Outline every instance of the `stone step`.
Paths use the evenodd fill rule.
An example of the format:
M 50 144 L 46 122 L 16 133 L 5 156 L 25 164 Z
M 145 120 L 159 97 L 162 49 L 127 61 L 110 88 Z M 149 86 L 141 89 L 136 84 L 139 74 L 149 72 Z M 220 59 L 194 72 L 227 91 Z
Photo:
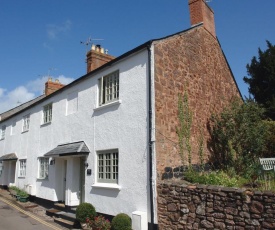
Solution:
M 67 220 L 74 222 L 76 221 L 76 215 L 73 213 L 65 212 L 61 212 L 59 215 L 59 217 L 64 219 Z
M 50 208 L 52 209 L 47 209 L 46 212 L 47 215 L 52 217 L 56 216 L 54 217 L 60 217 L 60 214 L 64 212 L 59 210 L 60 209 Z
M 74 222 L 67 220 L 66 220 L 62 218 L 54 217 L 54 222 L 55 222 L 60 225 L 69 229 L 75 229 L 74 224 L 75 226 Z
M 72 207 L 70 210 L 70 212 L 75 214 L 76 212 L 77 207 Z

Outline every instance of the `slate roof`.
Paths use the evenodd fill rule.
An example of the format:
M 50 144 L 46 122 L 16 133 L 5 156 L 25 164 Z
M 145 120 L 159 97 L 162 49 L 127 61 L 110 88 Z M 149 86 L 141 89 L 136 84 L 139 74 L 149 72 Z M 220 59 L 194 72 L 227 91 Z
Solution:
M 11 154 L 2 155 L 4 156 L 0 157 L 0 161 L 3 161 L 16 160 L 18 159 L 15 153 L 9 153 Z
M 32 105 L 46 97 L 46 95 L 41 95 L 34 99 L 20 105 L 14 108 L 0 114 L 0 121 L 3 121 L 14 115 L 19 112 L 22 111 Z
M 68 143 L 59 145 L 55 148 L 43 155 L 47 157 L 52 156 L 64 156 L 83 155 L 88 155 L 90 151 L 84 141 L 79 141 L 81 142 Z

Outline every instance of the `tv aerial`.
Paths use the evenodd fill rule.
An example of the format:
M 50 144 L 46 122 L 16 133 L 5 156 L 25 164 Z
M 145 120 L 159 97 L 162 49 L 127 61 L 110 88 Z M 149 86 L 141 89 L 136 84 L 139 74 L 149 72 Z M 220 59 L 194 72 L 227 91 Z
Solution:
M 85 42 L 81 41 L 79 42 L 82 44 L 86 46 L 86 51 L 88 51 L 88 46 L 93 44 L 93 41 L 100 41 L 105 39 L 96 38 L 92 38 L 91 35 Z

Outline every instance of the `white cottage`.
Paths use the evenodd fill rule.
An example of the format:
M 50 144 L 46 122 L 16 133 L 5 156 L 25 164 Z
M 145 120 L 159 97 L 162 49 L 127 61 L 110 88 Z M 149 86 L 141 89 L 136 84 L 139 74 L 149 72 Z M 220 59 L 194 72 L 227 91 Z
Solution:
M 148 99 L 148 54 L 147 43 L 130 52 L 87 74 L 68 85 L 64 86 L 49 79 L 45 87 L 46 94 L 22 107 L 2 114 L 0 148 L 1 173 L 0 182 L 3 187 L 12 184 L 24 189 L 37 198 L 57 202 L 64 202 L 66 206 L 76 206 L 85 201 L 93 204 L 98 212 L 114 216 L 122 211 L 131 216 L 136 210 L 147 214 L 149 189 L 148 182 Z M 104 55 L 103 51 L 93 47 L 89 53 Z M 55 92 L 48 92 L 50 87 L 61 88 Z M 6 113 L 10 114 L 5 118 Z
M 182 177 L 181 165 L 185 163 L 179 156 L 177 143 L 178 139 L 176 128 L 178 124 L 178 97 L 185 92 L 189 94 L 190 108 L 194 113 L 191 144 L 193 149 L 197 148 L 196 138 L 203 132 L 206 141 L 209 137 L 207 123 L 212 113 L 219 112 L 234 96 L 241 97 L 232 73 L 216 37 L 213 12 L 204 0 L 189 0 L 192 28 L 160 39 L 149 41 L 117 58 L 105 53 L 101 46 L 93 46 L 87 54 L 87 74 L 65 86 L 50 79 L 45 86 L 45 95 L 0 115 L 0 185 L 7 186 L 11 183 L 26 190 L 38 200 L 46 200 L 50 202 L 64 202 L 67 207 L 74 207 L 85 201 L 93 204 L 98 212 L 114 216 L 122 211 L 132 217 L 133 229 L 155 229 L 161 216 L 157 216 L 157 181 Z M 202 145 L 206 155 L 211 155 L 206 142 Z M 197 164 L 200 160 L 194 155 L 191 163 Z M 161 208 L 166 206 L 158 201 Z

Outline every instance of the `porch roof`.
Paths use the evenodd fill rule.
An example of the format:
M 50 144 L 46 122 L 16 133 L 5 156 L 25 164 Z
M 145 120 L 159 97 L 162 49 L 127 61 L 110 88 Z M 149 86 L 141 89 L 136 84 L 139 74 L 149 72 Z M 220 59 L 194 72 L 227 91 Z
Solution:
M 0 161 L 3 161 L 16 160 L 18 159 L 16 154 L 14 153 L 8 153 L 10 154 L 6 154 L 0 157 Z
M 43 155 L 47 157 L 54 156 L 71 156 L 84 155 L 88 155 L 90 151 L 84 141 L 79 141 L 81 142 L 76 142 L 63 144 L 59 145 L 55 148 Z

